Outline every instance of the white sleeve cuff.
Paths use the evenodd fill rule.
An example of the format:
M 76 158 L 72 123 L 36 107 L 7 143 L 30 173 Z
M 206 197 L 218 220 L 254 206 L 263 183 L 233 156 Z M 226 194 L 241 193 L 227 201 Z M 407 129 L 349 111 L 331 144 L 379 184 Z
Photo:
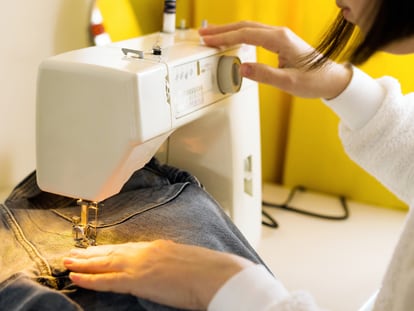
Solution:
M 250 310 L 262 311 L 267 310 L 284 299 L 289 295 L 287 291 L 280 281 L 276 280 L 267 270 L 263 265 L 255 265 L 244 269 L 230 279 L 220 288 L 211 301 L 208 307 L 208 311 L 252 311 Z
M 331 108 L 341 119 L 344 124 L 351 129 L 354 130 L 362 128 L 375 114 L 381 105 L 386 95 L 385 91 L 377 81 L 356 67 L 353 67 L 353 76 L 348 86 L 340 95 L 333 99 L 329 100 L 323 100 L 325 104 Z

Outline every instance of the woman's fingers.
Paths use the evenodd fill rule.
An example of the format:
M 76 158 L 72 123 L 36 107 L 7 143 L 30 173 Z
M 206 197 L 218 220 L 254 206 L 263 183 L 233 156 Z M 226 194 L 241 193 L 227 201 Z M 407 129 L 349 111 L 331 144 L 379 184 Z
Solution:
M 244 28 L 271 28 L 273 27 L 267 25 L 256 22 L 244 21 L 241 22 L 233 23 L 222 25 L 211 25 L 205 28 L 203 28 L 199 29 L 200 36 L 201 35 L 213 35 L 226 32 L 238 30 Z
M 307 98 L 333 98 L 339 95 L 347 86 L 352 76 L 352 67 L 333 63 L 328 64 L 319 70 L 312 70 L 308 71 L 294 68 L 276 68 L 264 64 L 256 63 L 245 63 L 241 65 L 241 75 L 252 80 L 270 85 L 296 96 Z
M 63 263 L 69 270 L 77 272 L 89 273 L 93 274 L 100 273 L 105 273 L 118 271 L 121 269 L 117 263 L 116 258 L 105 256 L 99 256 L 97 257 L 92 257 L 87 259 L 79 258 L 64 258 Z
M 253 80 L 258 82 L 268 84 L 280 89 L 286 92 L 293 93 L 297 95 L 308 95 L 306 94 L 300 94 L 301 90 L 298 85 L 294 84 L 297 82 L 296 75 L 297 77 L 297 69 L 285 69 L 275 68 L 264 64 L 256 63 L 244 63 L 241 67 L 241 74 L 245 77 Z
M 209 34 L 203 35 L 204 44 L 211 46 L 230 46 L 240 44 L 247 44 L 262 47 L 270 51 L 280 55 L 290 63 L 296 63 L 299 58 L 309 53 L 313 50 L 312 47 L 305 42 L 289 29 L 285 27 L 242 27 L 223 32 L 218 32 L 214 34 Z
M 161 303 L 182 308 L 195 309 L 205 309 L 216 291 L 232 276 L 244 268 L 255 263 L 236 255 L 232 255 L 196 246 L 178 244 L 171 241 L 159 240 L 153 242 L 143 243 L 130 243 L 90 248 L 85 250 L 74 250 L 74 255 L 64 259 L 65 266 L 71 271 L 70 277 L 76 285 L 86 288 L 101 291 L 110 291 L 122 293 L 129 293 L 147 299 Z
M 130 247 L 137 248 L 144 248 L 148 246 L 149 242 L 139 242 L 135 243 L 128 243 L 116 245 L 106 245 L 92 246 L 85 249 L 79 248 L 72 249 L 69 253 L 69 256 L 75 258 L 89 258 L 99 256 L 108 256 L 112 254 L 120 251 L 121 249 Z
M 211 46 L 228 46 L 235 45 L 243 43 L 258 46 L 262 46 L 266 48 L 270 48 L 272 46 L 270 41 L 274 41 L 274 29 L 262 28 L 250 28 L 249 27 L 245 28 L 237 29 L 210 35 L 204 35 L 203 38 L 205 44 Z
M 142 250 L 146 249 L 149 244 L 145 242 L 139 243 L 130 243 L 115 245 L 92 246 L 86 249 L 78 249 L 72 250 L 67 258 L 64 258 L 63 264 L 71 271 L 89 273 L 104 273 L 121 271 L 125 269 L 124 264 L 130 255 L 134 255 L 134 259 L 139 259 L 140 254 L 143 254 Z
M 69 256 L 75 258 L 88 258 L 97 256 L 101 255 L 106 255 L 112 252 L 112 245 L 104 245 L 100 246 L 92 246 L 85 249 L 79 248 L 72 249 L 69 253 Z
M 99 291 L 114 291 L 122 293 L 128 292 L 128 289 L 124 287 L 125 282 L 124 278 L 118 277 L 116 272 L 111 273 L 99 274 L 87 274 L 81 273 L 71 272 L 69 276 L 72 281 L 79 286 L 87 289 L 91 289 Z

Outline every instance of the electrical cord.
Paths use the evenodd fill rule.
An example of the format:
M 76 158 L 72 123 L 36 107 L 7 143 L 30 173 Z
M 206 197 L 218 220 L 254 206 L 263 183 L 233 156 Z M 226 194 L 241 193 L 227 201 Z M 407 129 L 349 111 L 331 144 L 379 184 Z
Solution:
M 304 215 L 322 219 L 338 221 L 341 220 L 345 220 L 349 218 L 349 210 L 347 202 L 346 197 L 342 196 L 338 196 L 343 210 L 343 214 L 338 216 L 326 215 L 305 210 L 290 206 L 290 204 L 293 199 L 298 191 L 306 191 L 306 188 L 302 186 L 296 186 L 292 188 L 285 202 L 280 204 L 272 203 L 264 201 L 263 200 L 262 205 L 273 208 L 277 208 L 289 211 L 298 213 Z M 280 226 L 275 219 L 268 213 L 262 209 L 262 224 L 268 227 L 276 229 Z

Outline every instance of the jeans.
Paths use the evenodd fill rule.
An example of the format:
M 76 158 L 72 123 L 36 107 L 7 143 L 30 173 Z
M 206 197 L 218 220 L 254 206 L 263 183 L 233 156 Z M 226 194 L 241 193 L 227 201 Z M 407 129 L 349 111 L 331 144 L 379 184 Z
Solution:
M 62 263 L 62 259 L 74 246 L 72 231 L 72 216 L 78 216 L 80 211 L 74 199 L 44 192 L 39 189 L 36 182 L 36 173 L 34 172 L 18 184 L 6 200 L 4 204 L 0 204 L 0 235 L 2 250 L 0 276 L 0 310 L 141 310 L 177 310 L 129 295 L 97 292 L 78 288 L 71 283 L 68 274 Z M 240 255 L 254 262 L 263 264 L 261 259 L 217 203 L 205 190 L 195 177 L 186 172 L 167 165 L 161 165 L 156 159 L 152 159 L 145 167 L 135 172 L 118 194 L 103 201 L 99 210 L 97 244 L 111 244 L 135 241 L 149 241 L 157 239 L 169 239 L 179 243 L 191 244 Z

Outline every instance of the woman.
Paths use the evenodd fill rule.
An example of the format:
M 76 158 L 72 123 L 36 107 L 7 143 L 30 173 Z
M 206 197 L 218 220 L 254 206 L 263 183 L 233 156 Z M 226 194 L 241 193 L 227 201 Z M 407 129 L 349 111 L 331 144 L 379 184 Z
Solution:
M 396 54 L 414 53 L 414 20 L 411 15 L 414 7 L 414 2 L 405 0 L 336 0 L 341 11 L 334 25 L 316 51 L 288 29 L 246 22 L 202 29 L 200 33 L 207 45 L 220 46 L 245 43 L 263 47 L 279 55 L 279 68 L 256 63 L 246 63 L 241 66 L 241 73 L 244 77 L 275 86 L 294 95 L 306 97 L 319 97 L 341 117 L 340 136 L 346 150 L 353 159 L 382 182 L 409 205 L 413 202 L 414 167 L 411 157 L 414 152 L 414 95 L 402 95 L 397 81 L 387 76 L 376 81 L 351 65 L 361 64 L 376 52 L 380 50 Z M 92 289 L 125 292 L 181 308 L 217 310 L 319 310 L 311 296 L 305 293 L 289 293 L 280 281 L 274 278 L 261 266 L 239 257 L 210 250 L 163 241 L 146 243 L 134 243 L 115 246 L 106 246 L 74 251 L 65 261 L 66 267 L 72 270 L 71 279 L 80 286 Z M 414 248 L 410 241 L 414 236 L 414 216 L 410 212 L 406 225 L 387 271 L 375 305 L 375 310 L 411 310 L 414 303 L 414 273 L 409 267 L 414 258 Z M 345 57 L 350 62 L 342 64 L 332 61 L 341 53 L 354 31 L 360 31 L 360 39 Z

